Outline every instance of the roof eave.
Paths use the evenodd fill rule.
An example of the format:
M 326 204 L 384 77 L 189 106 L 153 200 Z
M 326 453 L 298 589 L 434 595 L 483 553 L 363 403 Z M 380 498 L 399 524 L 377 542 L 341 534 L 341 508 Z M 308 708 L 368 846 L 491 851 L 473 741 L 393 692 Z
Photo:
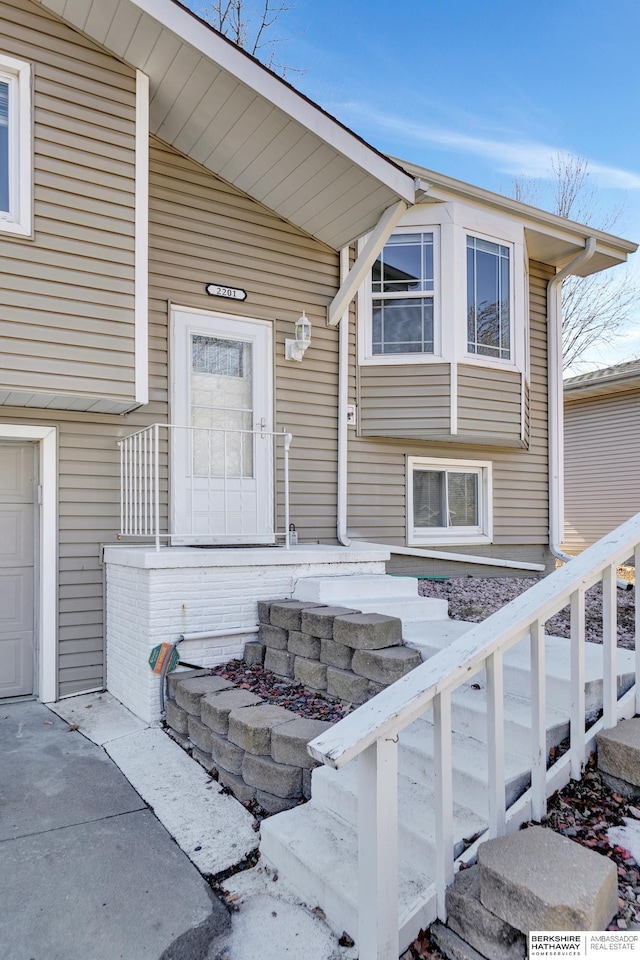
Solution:
M 429 196 L 430 202 L 456 198 L 475 201 L 503 215 L 515 217 L 524 224 L 525 229 L 540 254 L 543 250 L 545 237 L 552 241 L 545 245 L 554 251 L 545 253 L 545 262 L 560 269 L 585 247 L 586 237 L 593 237 L 596 241 L 596 253 L 585 267 L 584 276 L 625 262 L 638 248 L 638 244 L 583 224 L 576 222 L 522 202 L 467 183 L 434 171 L 400 160 L 404 167 L 417 178 L 427 180 L 431 185 Z

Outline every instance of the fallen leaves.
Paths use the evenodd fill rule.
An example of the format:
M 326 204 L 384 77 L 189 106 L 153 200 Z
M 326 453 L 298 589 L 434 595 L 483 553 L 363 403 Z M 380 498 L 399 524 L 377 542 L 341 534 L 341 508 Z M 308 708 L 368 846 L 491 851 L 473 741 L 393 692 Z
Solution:
M 241 661 L 235 660 L 212 668 L 209 673 L 228 679 L 238 688 L 250 691 L 267 702 L 281 706 L 303 717 L 328 721 L 333 723 L 343 718 L 347 711 L 340 705 L 318 693 L 307 689 L 302 684 L 284 680 L 272 673 L 265 670 L 258 664 L 248 665 Z

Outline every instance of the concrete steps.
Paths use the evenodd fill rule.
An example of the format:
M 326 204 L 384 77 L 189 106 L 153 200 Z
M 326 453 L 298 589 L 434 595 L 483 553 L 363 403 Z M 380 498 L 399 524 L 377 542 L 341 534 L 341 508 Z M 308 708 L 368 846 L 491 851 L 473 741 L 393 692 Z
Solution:
M 324 767 L 313 770 L 311 802 L 262 822 L 261 854 L 311 906 L 320 905 L 334 929 L 357 937 L 357 760 L 338 772 Z M 421 928 L 436 919 L 432 879 L 434 830 L 433 797 L 433 728 L 429 712 L 399 734 L 399 847 L 401 950 L 405 949 Z M 368 612 L 387 613 L 402 618 L 404 643 L 418 651 L 424 661 L 444 649 L 476 624 L 448 620 L 444 601 L 417 597 L 417 581 L 411 578 L 372 576 L 365 577 L 311 578 L 298 582 L 294 599 L 346 606 Z M 452 696 L 452 755 L 455 807 L 454 840 L 458 854 L 484 829 L 488 812 L 487 708 L 485 672 L 477 673 Z M 530 705 L 529 642 L 527 638 L 505 656 L 505 682 L 506 798 L 508 805 L 524 792 L 530 783 Z M 547 748 L 557 745 L 568 734 L 570 643 L 563 638 L 547 637 Z M 586 644 L 587 713 L 592 716 L 600 709 L 602 696 L 602 648 Z M 620 693 L 633 683 L 633 653 L 618 651 L 619 689 Z
M 418 595 L 418 580 L 408 577 L 395 577 L 384 575 L 323 578 L 306 578 L 298 581 L 294 594 L 294 599 L 350 607 L 364 613 L 379 613 L 400 618 L 404 624 L 437 620 L 447 619 L 447 602 L 441 599 L 422 597 Z
M 414 781 L 401 773 L 398 778 L 399 844 L 399 856 L 421 874 L 429 874 L 429 864 L 433 862 L 435 837 L 434 797 L 431 787 Z M 312 794 L 314 803 L 356 828 L 358 815 L 357 774 L 358 760 L 338 771 L 325 767 L 317 768 L 312 775 Z M 472 810 L 456 804 L 455 812 L 456 835 L 454 839 L 457 855 L 469 844 L 464 841 L 486 830 L 487 820 Z
M 548 702 L 561 710 L 570 703 L 569 677 L 571 652 L 569 638 L 546 635 L 545 640 L 547 692 Z M 476 625 L 462 621 L 440 621 L 436 623 L 403 625 L 403 639 L 406 644 L 419 652 L 424 661 L 447 647 L 457 638 Z M 504 655 L 504 688 L 509 695 L 526 699 L 530 696 L 530 642 L 527 637 Z M 603 647 L 593 643 L 585 643 L 585 699 L 587 716 L 593 718 L 601 707 L 602 699 Z M 618 697 L 634 683 L 633 662 L 633 653 L 619 648 L 617 652 L 618 666 Z M 474 676 L 473 681 L 485 686 L 485 677 L 483 671 Z
M 330 925 L 337 932 L 345 931 L 356 939 L 358 924 L 358 904 L 357 836 L 354 827 L 312 801 L 288 811 L 286 817 L 281 813 L 262 822 L 260 847 L 262 858 L 277 868 L 280 877 L 311 907 L 320 905 Z M 419 931 L 433 921 L 435 914 L 435 889 L 430 878 L 401 860 L 399 866 L 400 941 L 406 946 L 416 937 Z

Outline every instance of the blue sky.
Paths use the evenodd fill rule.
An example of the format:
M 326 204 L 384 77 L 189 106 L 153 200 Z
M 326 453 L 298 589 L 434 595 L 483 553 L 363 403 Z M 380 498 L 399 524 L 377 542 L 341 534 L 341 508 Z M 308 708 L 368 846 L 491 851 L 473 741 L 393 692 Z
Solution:
M 540 177 L 539 205 L 550 205 L 545 190 L 551 159 L 558 151 L 576 154 L 589 161 L 591 183 L 597 188 L 601 210 L 625 206 L 613 232 L 640 242 L 640 1 L 631 0 L 473 0 L 290 0 L 293 8 L 277 25 L 283 39 L 277 55 L 285 62 L 306 72 L 287 75 L 292 83 L 380 150 L 498 192 L 510 193 L 514 176 Z M 640 356 L 640 317 L 629 330 L 627 339 L 613 352 L 605 348 L 591 358 L 591 367 Z

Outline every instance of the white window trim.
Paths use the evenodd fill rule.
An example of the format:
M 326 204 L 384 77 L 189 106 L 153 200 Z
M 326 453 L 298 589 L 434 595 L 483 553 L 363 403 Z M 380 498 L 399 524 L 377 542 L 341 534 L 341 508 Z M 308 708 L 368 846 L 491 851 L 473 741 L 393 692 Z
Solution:
M 11 147 L 9 157 L 9 211 L 0 211 L 0 232 L 26 237 L 32 237 L 32 191 L 33 169 L 32 126 L 32 69 L 28 63 L 0 54 L 0 80 L 9 83 L 9 142 Z
M 496 357 L 470 352 L 468 342 L 468 329 L 466 301 L 465 305 L 465 329 L 464 333 L 465 351 L 463 362 L 474 361 L 481 361 L 485 366 L 485 361 L 489 361 L 489 365 L 514 367 L 514 361 L 516 330 L 515 299 L 515 274 L 516 250 L 513 242 L 485 234 L 478 231 L 464 230 L 464 239 L 465 275 L 466 273 L 467 243 L 467 237 L 484 240 L 497 245 L 507 247 L 509 251 L 509 333 L 510 357 L 506 358 Z M 465 281 L 465 296 L 468 296 L 467 286 Z
M 440 204 L 418 205 L 410 210 L 394 233 L 434 232 L 434 354 L 373 355 L 371 347 L 372 323 L 372 297 L 370 280 L 363 284 L 358 295 L 358 361 L 360 365 L 414 365 L 440 363 L 461 364 L 519 371 L 524 374 L 526 370 L 526 333 L 527 329 L 526 270 L 527 261 L 523 225 L 517 221 L 489 214 L 479 208 L 457 201 L 448 201 Z M 511 355 L 509 359 L 482 356 L 468 352 L 467 328 L 466 241 L 467 234 L 510 247 L 511 311 Z
M 372 304 L 371 276 L 369 272 L 367 280 L 360 288 L 358 294 L 358 316 L 363 318 L 362 334 L 359 338 L 359 364 L 364 365 L 383 365 L 442 362 L 442 322 L 440 309 L 442 279 L 441 275 L 440 238 L 440 228 L 438 224 L 421 226 L 398 226 L 393 231 L 393 236 L 400 234 L 433 233 L 434 239 L 433 251 L 434 261 L 434 295 L 426 294 L 433 302 L 433 331 L 434 349 L 432 353 L 380 354 L 372 354 Z M 359 242 L 358 254 L 366 241 L 366 237 Z M 417 293 L 414 298 L 420 299 Z
M 39 448 L 39 488 L 39 572 L 36 598 L 38 699 L 43 702 L 54 702 L 58 697 L 58 647 L 57 643 L 58 599 L 58 522 L 57 499 L 57 427 L 0 423 L 0 440 L 37 441 Z
M 406 491 L 407 505 L 406 528 L 406 541 L 408 546 L 432 545 L 436 544 L 445 545 L 489 544 L 493 542 L 493 498 L 492 461 L 484 461 L 448 459 L 408 456 L 406 472 Z M 479 473 L 480 479 L 479 490 L 480 532 L 465 532 L 465 528 L 416 528 L 413 522 L 413 474 L 414 468 L 455 471 L 456 472 L 474 471 Z

